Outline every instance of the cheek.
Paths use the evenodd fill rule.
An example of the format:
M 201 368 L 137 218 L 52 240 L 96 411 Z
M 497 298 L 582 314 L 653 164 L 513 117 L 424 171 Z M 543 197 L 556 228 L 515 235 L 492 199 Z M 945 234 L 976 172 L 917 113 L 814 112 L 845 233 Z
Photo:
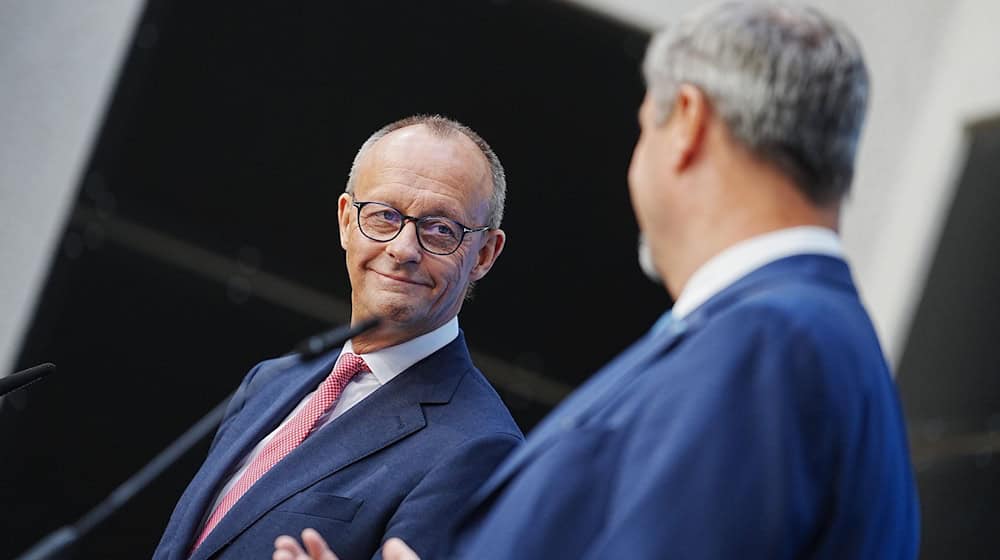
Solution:
M 649 180 L 647 173 L 648 165 L 646 152 L 647 148 L 644 142 L 640 141 L 637 145 L 633 154 L 628 171 L 628 183 L 630 195 L 634 207 L 638 207 L 641 203 L 648 188 Z
M 664 202 L 665 189 L 668 179 L 661 175 L 664 170 L 663 164 L 654 157 L 656 153 L 648 140 L 638 144 L 630 165 L 628 177 L 630 196 L 634 213 L 641 228 L 645 229 L 653 226 L 650 222 L 654 209 L 658 213 Z
M 629 173 L 629 178 L 641 179 L 645 173 L 649 163 L 648 159 L 650 148 L 650 138 L 648 133 L 641 133 L 633 150 L 632 158 L 630 162 Z
M 642 136 L 636 146 L 630 166 L 629 173 L 630 187 L 646 197 L 656 194 L 658 187 L 667 183 L 671 174 L 669 145 L 666 136 L 661 132 L 653 132 Z
M 358 239 L 355 232 L 349 232 L 347 237 L 346 258 L 347 269 L 350 275 L 359 275 L 359 280 L 363 280 L 363 270 L 369 262 L 376 257 L 379 251 L 380 247 L 377 246 L 373 247 L 371 243 L 365 243 L 366 239 Z
M 474 255 L 465 254 L 460 250 L 453 255 L 454 260 L 447 262 L 436 262 L 432 273 L 440 290 L 441 296 L 444 299 L 454 298 L 456 293 L 464 290 L 464 280 L 468 279 L 470 270 L 475 263 Z

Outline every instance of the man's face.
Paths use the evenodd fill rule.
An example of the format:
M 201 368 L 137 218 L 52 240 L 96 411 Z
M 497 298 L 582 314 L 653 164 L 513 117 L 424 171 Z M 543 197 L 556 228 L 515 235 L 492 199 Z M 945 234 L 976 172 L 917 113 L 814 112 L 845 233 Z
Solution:
M 469 233 L 455 253 L 448 255 L 434 255 L 423 250 L 417 241 L 415 224 L 407 222 L 397 237 L 390 242 L 377 242 L 367 238 L 358 230 L 356 210 L 349 194 L 340 196 L 338 212 L 341 243 L 346 252 L 346 262 L 352 288 L 352 318 L 357 321 L 376 316 L 383 318 L 391 329 L 410 338 L 430 331 L 443 324 L 458 312 L 469 284 L 485 275 L 502 249 L 504 232 L 497 230 Z M 422 124 L 394 131 L 381 139 L 364 154 L 356 172 L 354 199 L 359 202 L 374 201 L 389 205 L 406 215 L 420 217 L 432 215 L 450 218 L 470 228 L 486 225 L 492 186 L 490 171 L 485 158 L 473 142 L 460 133 L 444 138 L 434 135 Z
M 670 177 L 668 161 L 669 149 L 667 125 L 661 122 L 651 96 L 647 94 L 639 110 L 639 121 L 641 132 L 633 153 L 628 174 L 629 189 L 632 206 L 642 233 L 640 235 L 640 263 L 645 273 L 655 281 L 660 281 L 660 276 L 655 267 L 651 254 L 656 252 L 659 233 L 664 224 Z

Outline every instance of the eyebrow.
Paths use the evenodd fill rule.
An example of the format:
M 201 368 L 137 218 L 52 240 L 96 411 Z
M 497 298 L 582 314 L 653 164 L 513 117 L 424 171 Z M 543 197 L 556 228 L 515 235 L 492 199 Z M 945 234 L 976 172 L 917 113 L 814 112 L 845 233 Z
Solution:
M 440 217 L 449 219 L 463 224 L 463 219 L 456 218 L 455 216 L 461 214 L 461 212 L 453 212 L 454 209 L 450 209 L 439 206 L 433 206 L 431 210 L 415 217 L 419 218 L 430 217 Z M 391 207 L 404 214 L 404 212 L 397 207 L 399 206 L 383 200 L 369 200 L 372 202 L 377 202 Z

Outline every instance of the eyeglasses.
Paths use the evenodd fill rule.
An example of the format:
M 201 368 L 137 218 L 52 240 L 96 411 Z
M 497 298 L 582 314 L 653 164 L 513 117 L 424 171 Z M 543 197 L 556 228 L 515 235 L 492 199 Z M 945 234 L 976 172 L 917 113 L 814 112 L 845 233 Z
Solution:
M 448 255 L 454 253 L 464 240 L 465 234 L 488 230 L 489 226 L 469 228 L 454 220 L 445 217 L 435 216 L 414 217 L 405 215 L 391 206 L 378 202 L 367 201 L 361 202 L 352 199 L 352 205 L 357 207 L 359 231 L 369 239 L 379 242 L 387 242 L 396 238 L 404 227 L 407 221 L 414 221 L 419 246 L 427 252 L 437 255 Z

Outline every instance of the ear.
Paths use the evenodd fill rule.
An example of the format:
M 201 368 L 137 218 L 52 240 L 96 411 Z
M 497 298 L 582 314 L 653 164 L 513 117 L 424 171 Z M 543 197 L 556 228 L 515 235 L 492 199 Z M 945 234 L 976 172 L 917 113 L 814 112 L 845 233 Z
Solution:
M 350 195 L 346 193 L 342 193 L 338 199 L 338 215 L 340 242 L 342 248 L 346 250 L 348 229 L 354 218 L 355 214 Z
M 502 251 L 505 245 L 505 232 L 500 229 L 491 229 L 484 232 L 486 239 L 476 255 L 477 261 L 473 267 L 470 274 L 470 281 L 475 282 L 484 277 L 489 271 Z
M 682 170 L 689 166 L 701 150 L 707 128 L 710 115 L 709 101 L 704 92 L 695 86 L 686 83 L 680 85 L 668 123 L 671 128 L 671 141 L 673 145 L 673 157 L 671 162 L 675 170 Z

